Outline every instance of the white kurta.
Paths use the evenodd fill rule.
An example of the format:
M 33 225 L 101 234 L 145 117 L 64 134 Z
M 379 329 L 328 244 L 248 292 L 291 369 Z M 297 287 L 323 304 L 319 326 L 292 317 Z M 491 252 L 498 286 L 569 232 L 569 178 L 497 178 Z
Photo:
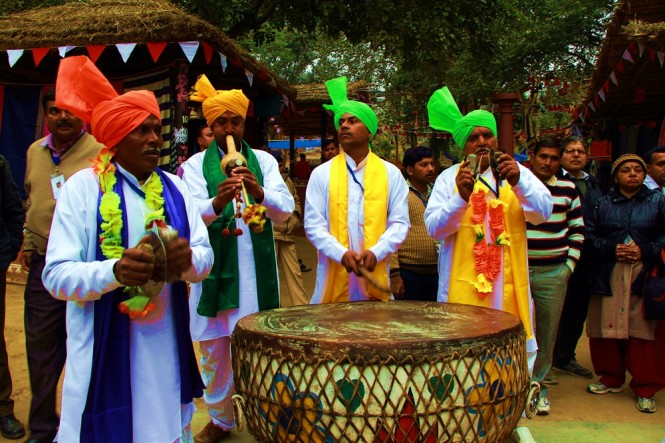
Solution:
M 307 237 L 317 250 L 318 262 L 315 290 L 310 303 L 322 303 L 328 258 L 340 263 L 344 254 L 348 250 L 330 233 L 329 212 L 329 193 L 331 160 L 315 168 L 310 177 L 306 192 L 304 225 Z M 410 226 L 408 211 L 408 187 L 399 169 L 390 163 L 383 161 L 388 173 L 388 186 L 387 193 L 388 203 L 387 228 L 375 245 L 369 248 L 379 261 L 386 259 L 388 255 L 396 251 L 407 236 Z M 365 250 L 364 243 L 364 192 L 348 172 L 348 215 L 349 249 L 359 253 Z M 349 287 L 349 301 L 369 300 L 360 278 L 350 272 Z M 344 153 L 347 163 L 352 170 L 358 182 L 363 183 L 366 159 L 357 165 L 351 157 Z M 389 260 L 386 260 L 386 270 L 388 271 Z
M 197 341 L 208 340 L 231 335 L 238 320 L 259 310 L 256 285 L 256 272 L 252 244 L 249 229 L 242 220 L 236 220 L 236 227 L 242 230 L 243 234 L 237 238 L 238 244 L 239 292 L 239 308 L 220 311 L 215 318 L 207 317 L 197 314 L 197 307 L 201 296 L 202 286 L 199 282 L 191 286 L 190 294 L 191 330 L 192 338 Z M 263 151 L 253 150 L 256 156 L 263 175 L 264 199 L 262 203 L 267 209 L 267 216 L 276 223 L 285 221 L 294 210 L 294 200 L 280 174 L 278 165 L 273 156 Z M 215 221 L 221 214 L 216 216 L 212 203 L 213 198 L 209 198 L 203 171 L 203 161 L 205 152 L 200 152 L 191 157 L 183 166 L 183 178 L 196 202 L 206 227 Z M 244 210 L 244 202 L 241 210 Z
M 455 180 L 459 167 L 453 166 L 441 173 L 437 179 L 425 212 L 425 223 L 429 234 L 434 238 L 442 241 L 439 254 L 438 266 L 439 272 L 438 302 L 447 302 L 453 253 L 455 246 L 456 234 L 460 227 L 461 221 L 470 204 L 461 198 L 455 187 Z M 550 217 L 553 207 L 553 202 L 550 192 L 541 181 L 526 168 L 518 164 L 520 171 L 520 178 L 518 184 L 512 190 L 520 203 L 524 212 L 526 220 L 535 225 L 542 223 Z M 503 310 L 503 270 L 495 277 L 491 299 L 495 309 Z M 487 183 L 496 189 L 496 182 L 489 167 L 481 176 Z M 535 339 L 527 341 L 527 351 L 532 352 L 537 349 Z M 534 324 L 533 311 L 533 304 L 529 302 L 531 323 Z M 495 196 L 489 191 L 486 197 L 488 201 Z M 485 230 L 489 232 L 489 222 L 487 217 Z
M 90 169 L 85 169 L 72 176 L 64 186 L 58 200 L 53 219 L 43 275 L 44 284 L 54 297 L 67 301 L 67 358 L 62 398 L 61 417 L 58 442 L 79 442 L 81 420 L 86 401 L 91 374 L 94 334 L 94 301 L 121 286 L 114 278 L 113 267 L 117 259 L 96 261 L 99 183 L 97 175 Z M 170 302 L 170 285 L 166 285 L 161 294 L 153 299 L 156 307 L 148 316 L 130 321 L 130 367 L 133 419 L 133 436 L 135 442 L 179 442 L 183 430 L 190 422 L 195 409 L 193 403 L 181 406 L 178 354 Z M 181 180 L 173 174 L 169 176 L 184 196 L 191 233 L 192 266 L 183 276 L 183 280 L 197 282 L 206 277 L 213 264 L 213 254 L 209 244 L 207 231 L 201 220 L 194 202 Z M 144 233 L 144 220 L 148 209 L 144 201 L 126 182 L 130 179 L 138 186 L 136 179 L 126 171 L 122 171 L 126 178 L 123 188 L 128 216 L 128 241 L 130 245 L 136 245 Z

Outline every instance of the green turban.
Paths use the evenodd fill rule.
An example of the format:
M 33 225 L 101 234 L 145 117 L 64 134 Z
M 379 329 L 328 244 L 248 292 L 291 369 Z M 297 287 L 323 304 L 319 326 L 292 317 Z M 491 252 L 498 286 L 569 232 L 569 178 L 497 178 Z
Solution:
M 448 88 L 448 86 L 435 91 L 430 98 L 427 105 L 429 118 L 429 123 L 432 128 L 445 131 L 452 133 L 455 143 L 463 149 L 467 139 L 472 131 L 477 127 L 486 127 L 490 129 L 496 138 L 497 132 L 496 120 L 490 112 L 483 110 L 474 110 L 463 117 L 458 107 Z
M 373 138 L 378 129 L 378 119 L 374 111 L 365 103 L 353 100 L 348 100 L 347 95 L 347 77 L 343 76 L 330 80 L 326 81 L 326 86 L 330 97 L 333 103 L 330 105 L 324 104 L 323 108 L 333 111 L 334 115 L 334 124 L 336 129 L 339 129 L 339 120 L 346 112 L 360 119 L 365 125 Z

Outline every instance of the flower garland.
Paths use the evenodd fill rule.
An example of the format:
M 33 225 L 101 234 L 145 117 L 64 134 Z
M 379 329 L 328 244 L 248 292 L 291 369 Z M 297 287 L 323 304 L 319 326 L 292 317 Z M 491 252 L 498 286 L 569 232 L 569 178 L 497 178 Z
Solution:
M 472 209 L 472 215 L 471 219 L 476 237 L 473 248 L 475 260 L 475 269 L 478 274 L 477 279 L 473 284 L 482 299 L 494 291 L 492 283 L 501 270 L 503 246 L 510 246 L 509 235 L 505 231 L 504 207 L 508 205 L 497 199 L 491 199 L 488 204 L 486 197 L 486 191 L 478 182 L 470 198 Z M 489 234 L 485 233 L 485 219 L 489 215 Z M 489 242 L 484 239 L 489 235 Z
M 107 259 L 120 259 L 125 249 L 122 243 L 122 232 L 123 223 L 120 197 L 113 189 L 117 181 L 115 164 L 111 162 L 114 152 L 104 146 L 93 164 L 93 168 L 99 179 L 102 196 L 100 200 L 99 212 L 103 221 L 100 226 L 101 230 L 99 238 L 101 251 Z M 151 176 L 143 187 L 145 194 L 145 201 L 150 211 L 145 218 L 145 226 L 148 230 L 154 222 L 159 223 L 165 221 L 164 212 L 163 185 L 157 173 L 153 171 Z M 119 305 L 119 309 L 133 318 L 137 316 L 145 317 L 155 307 L 148 297 L 143 294 L 141 289 L 137 287 L 126 287 L 125 291 L 133 292 L 134 296 Z

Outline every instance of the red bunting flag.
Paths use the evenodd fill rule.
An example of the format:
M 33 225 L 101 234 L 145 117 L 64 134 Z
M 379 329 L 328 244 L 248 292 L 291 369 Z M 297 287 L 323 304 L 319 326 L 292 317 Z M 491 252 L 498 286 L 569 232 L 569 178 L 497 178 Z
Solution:
M 50 48 L 34 48 L 32 49 L 34 62 L 36 67 L 39 66 L 39 65 L 48 52 L 49 52 Z
M 101 54 L 104 50 L 106 47 L 106 45 L 91 45 L 86 47 L 88 53 L 93 63 L 96 63 Z
M 150 43 L 146 43 L 146 45 L 149 51 L 154 62 L 156 63 L 159 58 L 164 50 L 166 48 L 167 44 L 166 42 L 148 42 Z
M 201 43 L 203 47 L 206 64 L 210 64 L 213 51 L 213 49 L 211 45 L 206 42 L 202 41 Z

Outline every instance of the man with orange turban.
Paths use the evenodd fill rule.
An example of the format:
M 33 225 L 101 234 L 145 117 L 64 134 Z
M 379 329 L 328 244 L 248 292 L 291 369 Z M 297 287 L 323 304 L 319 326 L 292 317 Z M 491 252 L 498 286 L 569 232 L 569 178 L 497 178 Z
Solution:
M 529 281 L 526 230 L 526 220 L 536 226 L 548 219 L 552 213 L 553 203 L 551 193 L 534 174 L 516 162 L 511 155 L 498 151 L 496 119 L 486 110 L 475 110 L 463 117 L 448 88 L 444 87 L 433 94 L 428 103 L 429 123 L 433 128 L 451 132 L 455 143 L 462 148 L 467 158 L 462 164 L 448 168 L 436 180 L 425 214 L 425 224 L 430 235 L 441 242 L 439 257 L 439 284 L 438 301 L 459 303 L 492 308 L 509 312 L 520 318 L 527 335 L 526 345 L 529 371 L 533 368 L 537 351 L 533 319 L 533 306 L 529 290 Z M 513 437 L 520 442 L 532 443 L 533 439 L 527 427 L 519 425 Z M 477 156 L 476 166 L 470 166 L 469 156 Z
M 67 356 L 66 341 L 66 304 L 52 298 L 42 283 L 42 274 L 53 215 L 60 186 L 75 173 L 90 166 L 89 159 L 96 157 L 102 146 L 83 127 L 83 121 L 65 110 L 58 108 L 55 103 L 55 90 L 51 89 L 42 96 L 42 104 L 46 126 L 49 132 L 47 136 L 36 141 L 28 148 L 26 158 L 26 171 L 24 181 L 29 203 L 25 223 L 23 249 L 19 259 L 22 266 L 28 273 L 24 296 L 26 348 L 31 394 L 29 416 L 30 442 L 52 442 L 58 429 L 59 419 L 56 409 L 57 388 Z
M 203 114 L 214 135 L 214 140 L 206 150 L 191 157 L 183 166 L 183 179 L 197 202 L 201 216 L 206 224 L 215 256 L 214 266 L 207 279 L 200 284 L 192 285 L 190 294 L 191 328 L 193 338 L 200 342 L 202 374 L 206 385 L 204 396 L 210 416 L 210 423 L 194 438 L 197 443 L 216 442 L 228 436 L 234 425 L 231 397 L 235 393 L 231 363 L 230 337 L 238 320 L 251 313 L 279 307 L 279 285 L 271 220 L 278 223 L 286 220 L 294 209 L 294 200 L 280 174 L 276 160 L 267 152 L 251 149 L 243 138 L 249 101 L 241 90 L 217 91 L 203 74 L 197 81 L 190 98 L 202 102 Z M 261 233 L 250 229 L 247 224 L 234 215 L 262 205 L 268 217 Z M 235 167 L 228 178 L 219 166 L 223 158 L 234 155 L 227 144 L 229 134 L 245 160 L 244 165 Z M 261 267 L 260 279 L 257 275 L 257 266 Z
M 326 82 L 332 105 L 323 105 L 334 112 L 334 123 L 339 135 L 339 141 L 343 152 L 314 170 L 307 187 L 305 210 L 305 230 L 308 238 L 318 251 L 318 262 L 316 284 L 311 303 L 327 303 L 376 299 L 388 300 L 392 297 L 388 290 L 388 256 L 396 251 L 407 235 L 410 226 L 407 200 L 408 188 L 399 169 L 371 152 L 370 143 L 378 129 L 378 119 L 374 112 L 367 104 L 347 99 L 347 77 L 340 77 Z M 361 277 L 363 271 L 368 273 Z
M 188 295 L 185 281 L 198 282 L 207 276 L 213 259 L 205 227 L 185 186 L 178 177 L 162 172 L 158 167 L 162 142 L 160 108 L 151 91 L 131 91 L 120 96 L 87 57 L 79 56 L 61 60 L 56 85 L 56 105 L 91 123 L 91 131 L 104 146 L 92 168 L 84 169 L 70 178 L 62 188 L 54 216 L 44 272 L 44 284 L 55 298 L 67 301 L 67 346 L 69 352 L 62 395 L 61 419 L 57 442 L 172 442 L 191 441 L 191 420 L 195 409 L 192 400 L 202 395 L 203 384 L 199 374 L 189 331 Z M 156 234 L 166 231 L 172 228 L 169 240 Z

